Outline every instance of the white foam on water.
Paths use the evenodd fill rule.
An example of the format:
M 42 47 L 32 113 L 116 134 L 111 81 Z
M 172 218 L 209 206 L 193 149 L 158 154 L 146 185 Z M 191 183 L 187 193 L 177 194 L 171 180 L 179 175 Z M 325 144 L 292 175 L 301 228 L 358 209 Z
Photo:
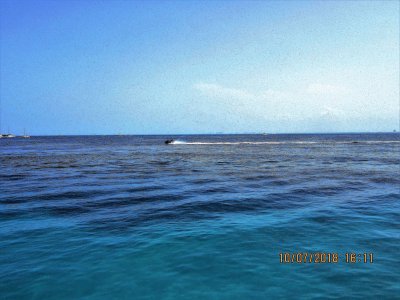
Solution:
M 270 145 L 293 144 L 306 144 L 304 145 L 311 144 L 379 144 L 396 143 L 400 143 L 400 141 L 323 141 L 319 142 L 315 141 L 289 141 L 277 142 L 273 141 L 257 142 L 244 141 L 240 142 L 188 142 L 177 140 L 170 143 L 173 145 L 241 145 L 245 144 L 256 145 Z
M 171 144 L 177 145 L 182 144 L 187 144 L 187 142 L 178 140 L 175 140 L 170 143 Z
M 280 144 L 283 142 L 189 142 L 177 141 L 172 143 L 173 144 L 177 144 L 194 145 L 231 145 L 250 144 Z

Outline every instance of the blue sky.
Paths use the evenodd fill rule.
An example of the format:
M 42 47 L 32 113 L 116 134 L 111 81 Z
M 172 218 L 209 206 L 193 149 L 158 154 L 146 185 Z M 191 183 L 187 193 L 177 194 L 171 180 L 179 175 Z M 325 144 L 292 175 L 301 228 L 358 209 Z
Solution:
M 1 0 L 1 93 L 3 130 L 21 134 L 24 128 L 31 134 L 139 134 L 269 132 L 391 131 L 399 128 L 399 1 L 393 1 L 112 1 L 13 1 Z

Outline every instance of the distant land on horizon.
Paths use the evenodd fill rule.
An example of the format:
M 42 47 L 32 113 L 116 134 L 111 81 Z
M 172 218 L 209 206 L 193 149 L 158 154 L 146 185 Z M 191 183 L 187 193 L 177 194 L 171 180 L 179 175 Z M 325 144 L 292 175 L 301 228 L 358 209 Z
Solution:
M 304 132 L 268 132 L 252 132 L 222 133 L 162 133 L 146 134 L 126 133 L 104 134 L 62 134 L 40 135 L 42 134 L 34 135 L 29 135 L 32 137 L 73 137 L 98 136 L 152 136 L 179 136 L 216 135 L 266 135 L 264 136 L 273 135 L 325 135 L 332 135 L 339 134 L 337 135 L 346 134 L 400 134 L 400 132 L 396 130 L 397 131 L 386 131 L 366 132 L 368 131 L 362 132 L 349 131 L 347 132 Z M 16 137 L 20 137 L 20 135 L 16 135 Z

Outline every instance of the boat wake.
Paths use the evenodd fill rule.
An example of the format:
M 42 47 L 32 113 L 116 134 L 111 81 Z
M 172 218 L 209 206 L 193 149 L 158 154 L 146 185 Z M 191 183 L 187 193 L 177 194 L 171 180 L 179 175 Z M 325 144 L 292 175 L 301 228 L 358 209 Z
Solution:
M 245 144 L 253 145 L 287 145 L 294 144 L 292 145 L 301 144 L 333 144 L 331 145 L 340 144 L 381 144 L 400 143 L 400 141 L 331 141 L 333 142 L 327 141 L 279 141 L 281 142 L 273 141 L 266 141 L 254 142 L 250 141 L 230 142 L 189 142 L 178 140 L 174 140 L 176 141 L 171 142 L 171 145 L 247 145 Z

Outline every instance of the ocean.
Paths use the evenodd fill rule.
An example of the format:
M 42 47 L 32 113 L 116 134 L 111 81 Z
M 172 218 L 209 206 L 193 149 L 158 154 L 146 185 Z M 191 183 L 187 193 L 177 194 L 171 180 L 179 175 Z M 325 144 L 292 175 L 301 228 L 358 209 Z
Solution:
M 377 133 L 373 134 L 202 135 L 156 136 L 65 136 L 0 139 L 0 299 L 294 299 L 400 299 L 400 133 Z M 177 140 L 172 146 L 163 144 L 168 137 Z

